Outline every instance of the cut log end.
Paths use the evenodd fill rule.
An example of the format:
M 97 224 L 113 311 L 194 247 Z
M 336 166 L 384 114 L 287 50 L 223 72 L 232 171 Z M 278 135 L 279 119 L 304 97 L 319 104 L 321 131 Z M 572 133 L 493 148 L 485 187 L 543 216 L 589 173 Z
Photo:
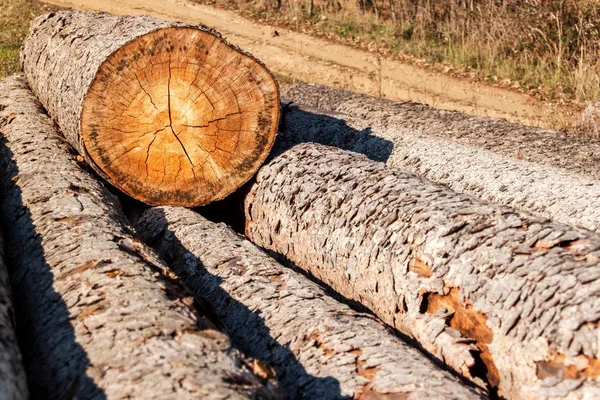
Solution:
M 124 192 L 137 199 L 152 205 L 164 204 L 190 206 L 202 205 L 225 197 L 247 181 L 264 161 L 274 142 L 279 116 L 279 92 L 277 82 L 270 72 L 255 59 L 231 46 L 213 33 L 190 27 L 167 27 L 138 37 L 111 54 L 100 67 L 84 99 L 81 117 L 81 140 L 90 164 Z

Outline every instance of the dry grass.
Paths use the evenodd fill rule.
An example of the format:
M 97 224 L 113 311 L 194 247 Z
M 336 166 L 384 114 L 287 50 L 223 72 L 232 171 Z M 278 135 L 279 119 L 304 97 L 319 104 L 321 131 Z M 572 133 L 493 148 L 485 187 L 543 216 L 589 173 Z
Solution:
M 587 0 L 303 0 L 194 0 L 200 2 L 239 10 L 242 14 L 272 23 L 327 36 L 351 44 L 388 54 L 404 56 L 423 61 L 460 75 L 467 75 L 505 86 L 521 87 L 547 98 L 556 99 L 562 98 L 584 102 L 600 99 L 600 2 Z M 0 78 L 19 70 L 18 52 L 32 17 L 54 8 L 34 0 L 0 0 Z
M 299 80 L 292 76 L 286 75 L 280 73 L 274 72 L 274 74 L 282 91 L 290 88 L 300 82 Z
M 36 16 L 42 13 L 55 9 L 56 8 L 31 0 L 0 0 L 0 79 L 6 76 L 19 71 L 19 48 L 27 33 L 31 20 Z
M 587 0 L 313 0 L 195 0 L 204 3 L 237 9 L 244 14 L 299 30 L 305 30 L 326 35 L 353 44 L 391 54 L 409 56 L 465 74 L 507 86 L 522 87 L 548 98 L 564 98 L 583 102 L 600 98 L 600 2 Z

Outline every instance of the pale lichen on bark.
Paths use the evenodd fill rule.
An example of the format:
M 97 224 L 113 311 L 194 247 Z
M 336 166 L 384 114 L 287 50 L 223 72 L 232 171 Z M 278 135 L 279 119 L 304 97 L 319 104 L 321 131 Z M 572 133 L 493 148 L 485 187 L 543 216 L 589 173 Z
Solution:
M 590 231 L 573 228 L 506 207 L 490 204 L 466 195 L 461 195 L 413 174 L 372 161 L 361 155 L 316 144 L 302 144 L 278 156 L 261 169 L 245 200 L 247 236 L 258 245 L 281 254 L 293 264 L 310 273 L 346 297 L 364 304 L 388 324 L 413 337 L 427 350 L 466 377 L 498 389 L 500 395 L 511 398 L 577 398 L 600 395 L 598 360 L 600 351 L 598 342 L 600 310 L 600 236 Z

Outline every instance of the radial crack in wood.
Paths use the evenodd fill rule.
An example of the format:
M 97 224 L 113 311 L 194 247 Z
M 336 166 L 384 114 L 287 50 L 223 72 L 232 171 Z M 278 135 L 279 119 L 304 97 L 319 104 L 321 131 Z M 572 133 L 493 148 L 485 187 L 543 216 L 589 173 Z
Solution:
M 247 181 L 267 157 L 274 140 L 279 118 L 279 94 L 276 80 L 263 64 L 247 53 L 229 44 L 217 33 L 207 27 L 165 22 L 148 16 L 118 17 L 103 13 L 77 12 L 60 12 L 40 16 L 33 23 L 23 47 L 21 62 L 31 87 L 71 143 L 97 172 L 127 194 L 146 203 L 197 206 L 223 198 Z
M 47 399 L 199 399 L 277 398 L 277 393 L 271 383 L 253 373 L 252 361 L 233 348 L 227 336 L 219 331 L 185 288 L 150 249 L 134 238 L 117 199 L 93 176 L 82 169 L 22 77 L 16 76 L 0 82 L 0 218 L 5 231 L 11 283 L 14 293 L 20 343 L 32 398 Z
M 347 298 L 364 304 L 385 322 L 417 340 L 426 350 L 474 382 L 485 382 L 502 397 L 518 399 L 600 398 L 599 362 L 600 358 L 600 235 L 460 194 L 411 173 L 370 160 L 362 155 L 312 143 L 298 145 L 278 156 L 261 169 L 245 197 L 246 235 L 257 245 L 280 254 L 293 264 L 311 274 Z
M 360 313 L 326 295 L 323 289 L 303 276 L 283 266 L 252 244 L 223 225 L 211 222 L 191 210 L 173 207 L 158 207 L 147 210 L 138 218 L 135 225 L 142 239 L 154 246 L 197 297 L 209 303 L 236 344 L 250 355 L 267 362 L 276 370 L 282 387 L 290 398 L 321 399 L 353 398 L 360 399 L 478 399 L 481 393 L 466 387 L 454 376 L 435 365 L 421 353 L 393 335 L 372 316 Z

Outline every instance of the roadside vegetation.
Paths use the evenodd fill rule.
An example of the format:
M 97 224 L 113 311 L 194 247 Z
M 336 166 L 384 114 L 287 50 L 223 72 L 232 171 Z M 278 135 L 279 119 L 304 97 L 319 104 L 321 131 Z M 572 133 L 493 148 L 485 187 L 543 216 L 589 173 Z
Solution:
M 584 0 L 301 0 L 192 0 L 201 3 L 236 10 L 243 15 L 263 22 L 325 37 L 438 70 L 456 76 L 485 81 L 494 85 L 528 92 L 550 101 L 588 103 L 600 99 L 600 2 Z M 19 70 L 18 53 L 32 17 L 56 8 L 34 0 L 0 0 L 0 78 Z M 281 82 L 286 86 L 291 82 Z
M 55 9 L 54 7 L 31 0 L 0 0 L 0 79 L 15 72 L 19 71 L 19 48 L 27 33 L 31 20 L 36 16 L 42 13 Z
M 303 0 L 194 0 L 199 2 L 237 10 L 247 16 L 290 28 L 319 34 L 385 54 L 407 58 L 417 63 L 424 63 L 448 73 L 484 80 L 497 85 L 523 89 L 548 99 L 561 99 L 588 102 L 600 98 L 600 2 L 584 0 Z

